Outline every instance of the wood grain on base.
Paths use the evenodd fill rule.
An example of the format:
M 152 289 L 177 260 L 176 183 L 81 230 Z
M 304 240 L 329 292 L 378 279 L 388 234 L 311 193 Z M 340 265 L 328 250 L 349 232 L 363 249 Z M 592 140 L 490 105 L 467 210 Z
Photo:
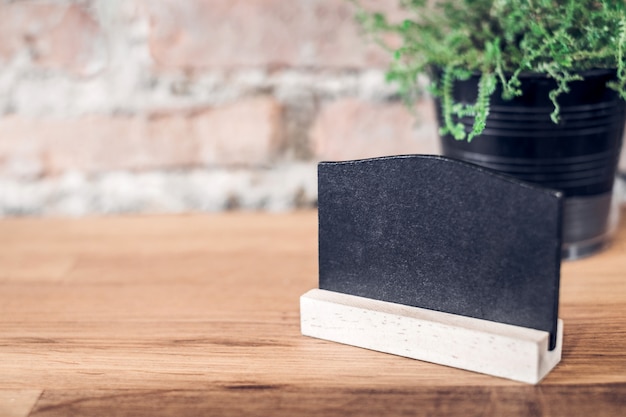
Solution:
M 562 321 L 559 321 L 556 349 L 548 351 L 549 333 L 543 331 L 392 303 L 324 290 L 314 289 L 301 296 L 301 331 L 305 335 L 388 353 L 492 375 L 533 384 L 537 383 L 561 360 L 562 336 Z
M 42 393 L 42 390 L 0 390 L 0 417 L 24 417 L 28 416 Z

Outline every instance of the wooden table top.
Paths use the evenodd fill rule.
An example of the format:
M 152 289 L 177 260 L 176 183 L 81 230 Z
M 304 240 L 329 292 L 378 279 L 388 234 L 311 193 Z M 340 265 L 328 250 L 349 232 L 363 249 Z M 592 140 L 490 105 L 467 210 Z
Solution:
M 562 363 L 539 385 L 534 386 L 301 336 L 299 329 L 299 296 L 317 285 L 317 221 L 315 211 L 276 215 L 253 213 L 177 216 L 160 216 L 78 219 L 1 219 L 0 225 L 0 417 L 49 416 L 252 416 L 348 415 L 365 416 L 409 415 L 510 416 L 626 416 L 626 215 L 612 248 L 591 258 L 562 264 L 561 317 L 566 322 Z

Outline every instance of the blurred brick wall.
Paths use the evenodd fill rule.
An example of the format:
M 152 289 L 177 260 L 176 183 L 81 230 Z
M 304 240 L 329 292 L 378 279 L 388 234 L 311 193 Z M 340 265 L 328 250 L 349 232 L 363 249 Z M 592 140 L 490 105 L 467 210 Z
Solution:
M 364 38 L 353 20 L 353 6 L 345 0 L 0 0 L 0 215 L 82 215 L 91 213 L 213 211 L 235 208 L 281 210 L 315 205 L 316 198 L 316 163 L 321 160 L 339 160 L 394 154 L 439 152 L 432 104 L 424 98 L 410 113 L 396 97 L 394 88 L 383 81 L 388 56 Z M 396 0 L 367 0 L 373 6 L 400 18 Z M 622 155 L 622 167 L 626 170 L 626 154 Z
M 383 81 L 388 56 L 363 38 L 353 20 L 353 8 L 346 0 L 100 0 L 0 1 L 0 215 L 81 214 L 108 212 L 219 210 L 238 207 L 279 210 L 316 204 L 316 162 L 393 154 L 438 152 L 432 104 L 425 100 L 416 105 L 417 118 L 398 101 L 393 88 Z M 396 0 L 370 1 L 393 14 Z

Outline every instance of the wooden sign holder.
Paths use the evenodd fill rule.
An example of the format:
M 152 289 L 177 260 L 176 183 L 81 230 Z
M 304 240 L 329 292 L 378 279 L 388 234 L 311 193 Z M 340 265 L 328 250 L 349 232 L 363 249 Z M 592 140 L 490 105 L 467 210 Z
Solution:
M 304 335 L 359 347 L 472 371 L 537 385 L 561 360 L 563 325 L 562 320 L 558 321 L 557 344 L 553 350 L 548 350 L 549 333 L 544 331 L 387 302 L 319 289 L 313 289 L 300 297 L 301 318 L 301 330 Z
M 301 328 L 304 335 L 534 384 L 539 383 L 561 360 L 563 323 L 558 318 L 561 244 L 564 196 L 562 192 L 526 183 L 480 167 L 445 157 L 418 155 L 401 155 L 352 161 L 322 162 L 318 166 L 319 248 L 319 287 L 301 296 Z

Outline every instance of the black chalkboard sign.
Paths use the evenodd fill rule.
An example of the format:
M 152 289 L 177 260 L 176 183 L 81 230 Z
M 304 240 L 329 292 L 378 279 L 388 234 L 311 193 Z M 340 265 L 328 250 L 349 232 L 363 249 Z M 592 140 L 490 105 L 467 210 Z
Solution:
M 563 195 L 559 192 L 524 183 L 480 167 L 444 157 L 408 155 L 342 162 L 323 162 L 318 165 L 319 198 L 319 288 L 328 290 L 547 331 L 551 334 L 551 349 L 555 346 L 559 293 L 562 209 Z

